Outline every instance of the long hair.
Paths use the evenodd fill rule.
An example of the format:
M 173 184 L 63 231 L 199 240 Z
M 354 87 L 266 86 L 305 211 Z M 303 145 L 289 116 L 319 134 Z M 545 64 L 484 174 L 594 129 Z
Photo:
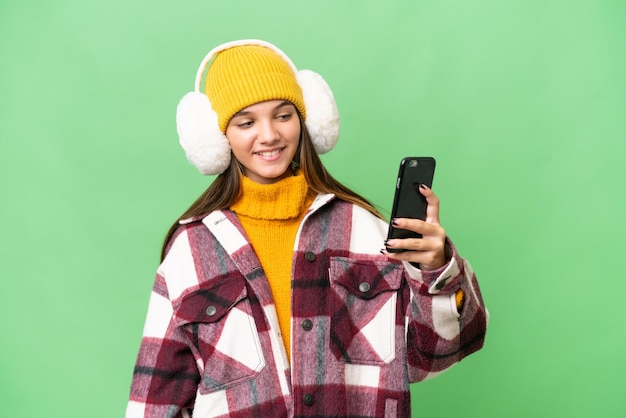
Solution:
M 339 182 L 327 171 L 315 149 L 305 125 L 302 121 L 302 117 L 298 114 L 300 121 L 301 131 L 299 145 L 293 160 L 303 171 L 304 177 L 308 185 L 314 192 L 324 194 L 333 194 L 340 199 L 358 205 L 378 217 L 384 219 L 375 206 L 366 199 Z M 166 235 L 161 252 L 161 262 L 165 257 L 169 243 L 179 226 L 179 220 L 208 214 L 213 211 L 227 209 L 239 199 L 241 192 L 241 178 L 243 174 L 243 170 L 239 162 L 231 155 L 230 165 L 223 173 L 219 174 L 213 182 L 180 217 L 170 228 Z

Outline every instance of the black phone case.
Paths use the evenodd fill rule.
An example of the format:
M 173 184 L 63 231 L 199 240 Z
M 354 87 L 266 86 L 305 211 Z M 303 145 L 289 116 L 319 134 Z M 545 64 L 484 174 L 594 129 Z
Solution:
M 434 173 L 436 163 L 434 158 L 430 157 L 406 157 L 401 161 L 397 179 L 391 215 L 391 221 L 395 218 L 414 218 L 425 220 L 427 205 L 426 199 L 419 191 L 419 185 L 424 184 L 431 188 L 433 183 Z M 416 233 L 405 229 L 394 228 L 390 222 L 387 239 L 397 238 L 401 239 L 408 238 L 421 238 L 421 234 Z M 401 249 L 388 249 L 389 252 L 401 252 Z

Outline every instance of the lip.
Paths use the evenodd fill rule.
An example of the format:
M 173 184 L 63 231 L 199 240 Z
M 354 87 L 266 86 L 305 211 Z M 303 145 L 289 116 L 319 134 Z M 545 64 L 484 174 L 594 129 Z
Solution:
M 279 158 L 282 154 L 285 148 L 276 148 L 272 149 L 259 151 L 254 152 L 253 154 L 258 157 L 266 161 L 273 161 Z

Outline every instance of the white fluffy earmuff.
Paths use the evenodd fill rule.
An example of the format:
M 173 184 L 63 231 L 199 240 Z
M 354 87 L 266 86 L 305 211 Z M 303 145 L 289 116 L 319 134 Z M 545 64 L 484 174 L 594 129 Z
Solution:
M 306 114 L 305 124 L 317 152 L 321 154 L 328 152 L 336 145 L 339 137 L 339 115 L 335 99 L 328 85 L 320 75 L 310 70 L 298 70 L 290 59 L 277 47 L 265 41 L 250 39 L 230 42 L 218 46 L 209 52 L 203 60 L 197 72 L 194 91 L 186 94 L 178 104 L 176 120 L 180 144 L 184 150 L 189 161 L 204 175 L 213 175 L 221 173 L 229 166 L 231 157 L 231 147 L 225 135 L 220 129 L 217 116 L 208 97 L 200 89 L 201 80 L 208 64 L 219 52 L 232 47 L 247 45 L 257 45 L 269 48 L 283 58 L 291 67 L 302 90 Z

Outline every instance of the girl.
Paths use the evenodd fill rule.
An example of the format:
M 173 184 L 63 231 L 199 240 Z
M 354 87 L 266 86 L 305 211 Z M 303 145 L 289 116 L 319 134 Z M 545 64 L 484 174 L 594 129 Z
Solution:
M 387 225 L 372 204 L 331 177 L 317 155 L 331 150 L 338 140 L 339 120 L 335 102 L 327 83 L 317 74 L 306 70 L 298 71 L 286 55 L 272 44 L 256 40 L 230 42 L 213 49 L 201 64 L 196 79 L 196 91 L 186 95 L 178 106 L 177 131 L 188 158 L 203 174 L 220 174 L 167 234 L 153 289 L 126 412 L 127 417 L 339 417 L 411 417 L 409 384 L 436 375 L 483 346 L 487 315 L 476 279 L 468 263 L 459 256 L 438 221 L 439 200 L 427 186 L 420 189 L 428 203 L 427 220 L 393 219 L 396 226 L 421 233 L 423 238 L 385 241 Z M 388 253 L 386 248 L 407 248 L 411 251 Z M 200 85 L 205 72 L 205 92 L 200 94 Z

